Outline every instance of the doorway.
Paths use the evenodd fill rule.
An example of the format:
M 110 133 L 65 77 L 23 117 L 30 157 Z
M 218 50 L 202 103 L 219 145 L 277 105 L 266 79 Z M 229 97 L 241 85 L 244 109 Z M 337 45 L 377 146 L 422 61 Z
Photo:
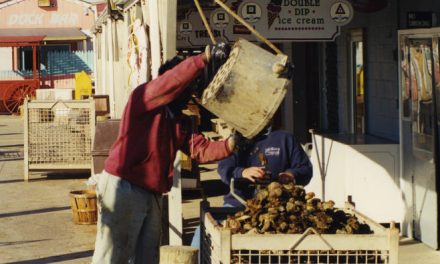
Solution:
M 438 55 L 439 51 L 438 40 L 440 32 L 431 33 L 415 30 L 409 31 L 401 30 L 399 34 L 400 56 L 400 66 L 401 122 L 401 160 L 402 178 L 410 188 L 405 188 L 404 194 L 407 198 L 407 213 L 410 227 L 413 236 L 436 250 L 439 246 L 439 223 L 438 219 L 439 207 L 439 160 L 438 156 L 439 150 L 439 140 L 438 135 L 439 125 L 437 101 L 439 95 L 440 81 L 439 69 L 440 67 Z
M 357 29 L 350 32 L 349 48 L 350 68 L 349 66 L 350 89 L 350 106 L 351 110 L 350 123 L 350 132 L 356 134 L 365 134 L 366 129 L 365 124 L 366 117 L 365 114 L 365 91 L 364 74 L 365 70 L 364 63 L 364 56 L 365 52 L 364 47 L 363 29 Z
M 320 118 L 321 120 L 320 111 L 321 100 L 320 91 L 321 73 L 322 69 L 321 57 L 322 43 L 316 42 L 292 43 L 292 58 L 294 66 L 294 74 L 292 82 L 292 89 L 293 93 L 292 97 L 293 101 L 293 131 L 296 138 L 302 143 L 311 142 L 311 136 L 308 129 L 320 129 Z

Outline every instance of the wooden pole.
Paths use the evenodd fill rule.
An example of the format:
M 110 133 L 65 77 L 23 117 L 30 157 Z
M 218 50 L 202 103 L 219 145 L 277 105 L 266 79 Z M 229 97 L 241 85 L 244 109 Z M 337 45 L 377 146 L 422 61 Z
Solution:
M 151 69 L 152 75 L 152 79 L 155 79 L 158 75 L 158 70 L 161 65 L 161 41 L 159 23 L 159 14 L 158 1 L 148 1 L 149 17 L 150 18 L 149 25 L 150 33 L 149 37 L 151 50 L 151 57 L 152 65 Z M 148 7 L 143 7 L 146 8 Z
M 220 0 L 214 0 L 217 4 L 221 6 L 226 11 L 241 23 L 257 37 L 271 48 L 278 54 L 283 54 L 283 52 L 276 47 L 276 46 L 263 36 L 250 25 L 242 18 L 239 16 L 233 11 L 225 4 Z
M 181 153 L 182 152 L 178 151 L 173 164 L 174 168 L 173 175 L 173 185 L 171 189 L 168 194 L 169 230 L 169 245 L 180 246 L 183 244 L 183 220 L 182 197 L 182 189 L 181 166 Z
M 160 29 L 162 41 L 162 50 L 163 61 L 173 58 L 176 54 L 176 39 L 177 29 L 176 31 L 177 23 L 177 0 L 159 0 L 160 24 Z
M 162 246 L 160 249 L 160 264 L 197 264 L 198 262 L 198 249 L 188 246 Z

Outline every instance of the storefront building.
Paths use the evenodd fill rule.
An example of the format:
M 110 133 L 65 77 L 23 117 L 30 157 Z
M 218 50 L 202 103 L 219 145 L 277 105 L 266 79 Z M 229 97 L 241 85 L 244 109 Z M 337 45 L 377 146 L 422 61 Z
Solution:
M 23 0 L 8 0 L 0 2 L 0 55 L 3 59 L 0 68 L 0 77 L 1 81 L 28 79 L 32 72 L 35 60 L 36 79 L 38 79 L 38 88 L 45 88 L 74 89 L 74 73 L 84 71 L 91 75 L 93 71 L 93 48 L 90 30 L 93 26 L 96 15 L 95 6 L 87 1 L 73 0 L 43 0 L 39 1 Z M 32 46 L 36 47 L 36 57 L 33 58 Z M 12 88 L 1 87 L 2 92 Z M 25 45 L 31 41 L 31 45 Z M 6 95 L 1 97 L 5 99 Z
M 439 143 L 435 103 L 437 78 L 438 34 L 436 30 L 424 32 L 415 28 L 434 28 L 439 26 L 440 2 L 433 0 L 412 1 L 408 0 L 326 0 L 306 1 L 284 0 L 228 0 L 225 4 L 288 55 L 295 68 L 293 80 L 277 117 L 282 128 L 292 132 L 304 143 L 310 143 L 315 176 L 307 188 L 326 200 L 333 199 L 339 207 L 350 198 L 357 208 L 376 221 L 384 223 L 395 221 L 400 225 L 402 235 L 417 238 L 435 249 L 439 247 Z M 157 57 L 146 51 L 154 47 L 157 40 L 146 28 L 151 25 L 146 19 L 146 9 L 137 1 L 118 1 L 123 12 L 118 16 L 109 12 L 98 21 L 95 32 L 97 43 L 101 43 L 97 65 L 107 65 L 96 70 L 115 72 L 107 62 L 113 61 L 123 75 L 98 82 L 98 90 L 115 98 L 125 98 L 139 81 L 147 81 L 154 77 L 152 71 L 142 71 Z M 205 45 L 211 43 L 209 35 L 192 1 L 178 1 L 175 46 L 179 55 L 202 51 Z M 240 23 L 212 1 L 200 1 L 216 39 L 232 43 L 239 38 L 245 38 L 265 46 Z M 119 117 L 126 101 L 113 99 L 113 117 Z M 170 28 L 161 26 L 159 30 L 168 30 L 167 36 L 172 39 Z M 135 48 L 134 43 L 146 44 Z M 107 82 L 119 83 L 110 87 Z M 109 43 L 114 43 L 108 54 Z M 138 64 L 135 58 L 144 58 Z M 161 40 L 162 45 L 171 42 Z M 130 61 L 132 66 L 123 66 Z

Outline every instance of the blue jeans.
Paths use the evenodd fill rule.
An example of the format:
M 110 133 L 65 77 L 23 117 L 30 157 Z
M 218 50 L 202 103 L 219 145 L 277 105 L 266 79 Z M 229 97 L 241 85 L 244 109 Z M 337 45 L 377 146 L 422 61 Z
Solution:
M 148 191 L 118 177 L 112 175 L 104 171 L 99 176 L 97 187 L 98 209 L 98 214 L 97 233 L 93 258 L 92 263 L 98 264 L 143 263 L 150 263 L 154 264 L 159 263 L 159 254 L 161 231 L 161 214 L 162 196 Z

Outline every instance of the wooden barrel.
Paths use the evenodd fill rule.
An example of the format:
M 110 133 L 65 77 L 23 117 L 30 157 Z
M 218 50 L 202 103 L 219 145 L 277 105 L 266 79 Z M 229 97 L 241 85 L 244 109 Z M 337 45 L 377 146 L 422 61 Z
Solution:
M 77 191 L 70 191 L 70 198 L 71 202 L 73 217 L 73 222 L 76 224 L 96 224 L 97 220 L 97 201 L 96 194 L 95 190 L 81 190 Z
M 160 249 L 160 264 L 194 264 L 198 263 L 198 249 L 188 246 L 161 246 Z
M 281 78 L 278 73 L 286 65 L 287 59 L 287 55 L 275 55 L 243 39 L 239 39 L 233 46 L 229 57 L 225 64 L 221 67 L 211 82 L 202 94 L 201 103 L 206 109 L 221 118 L 233 128 L 240 132 L 244 137 L 251 138 L 255 136 L 269 123 L 282 101 L 287 91 L 286 87 L 289 81 L 285 78 Z

